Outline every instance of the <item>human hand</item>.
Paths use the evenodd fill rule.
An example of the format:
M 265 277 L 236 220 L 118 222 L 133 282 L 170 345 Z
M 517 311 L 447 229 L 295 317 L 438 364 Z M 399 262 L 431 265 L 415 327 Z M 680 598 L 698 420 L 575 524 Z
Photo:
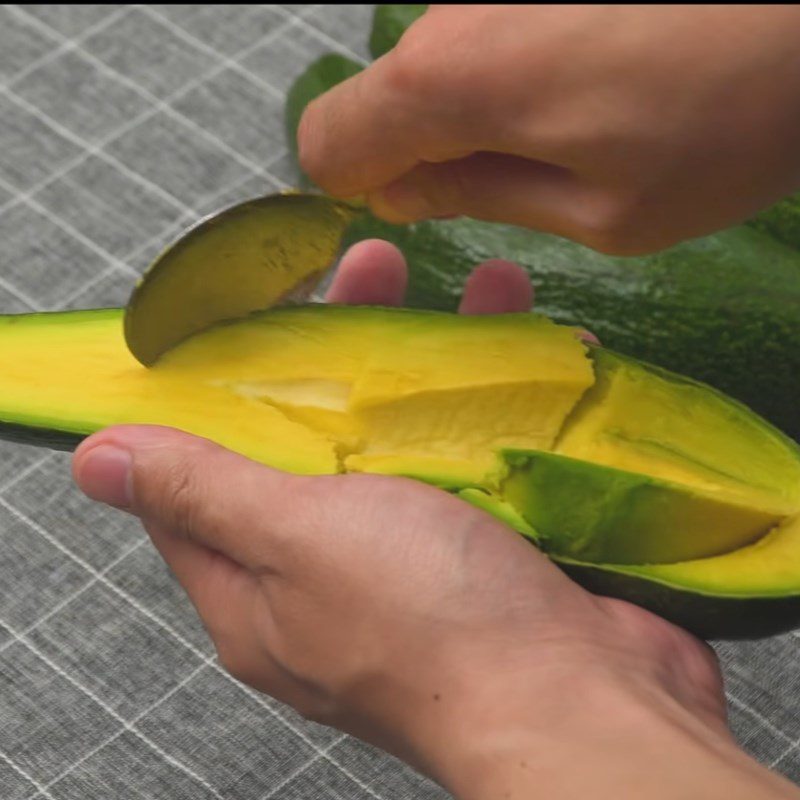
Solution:
M 327 192 L 343 197 L 366 194 L 375 213 L 395 223 L 455 214 L 516 224 L 562 235 L 606 252 L 628 254 L 647 252 L 736 223 L 800 186 L 800 47 L 800 5 L 641 6 L 435 5 L 410 27 L 397 46 L 374 64 L 309 104 L 298 131 L 300 160 L 307 173 Z
M 309 718 L 335 726 L 394 753 L 440 781 L 461 798 L 493 798 L 536 782 L 537 792 L 553 785 L 564 799 L 598 789 L 607 780 L 673 789 L 676 758 L 692 791 L 707 784 L 688 777 L 705 752 L 741 758 L 727 732 L 719 673 L 710 649 L 686 633 L 635 606 L 590 595 L 575 585 L 523 538 L 483 512 L 438 489 L 410 480 L 371 475 L 303 477 L 280 473 L 182 432 L 157 427 L 121 426 L 94 435 L 79 447 L 74 459 L 75 480 L 89 496 L 139 515 L 154 543 L 188 593 L 214 641 L 221 662 L 237 678 L 290 705 Z M 332 301 L 399 305 L 407 275 L 402 256 L 387 243 L 366 241 L 349 252 L 328 295 Z M 506 261 L 479 266 L 469 281 L 460 307 L 464 314 L 528 310 L 533 294 L 524 272 Z M 697 796 L 734 798 L 722 776 Z M 737 772 L 736 780 L 749 791 L 753 786 Z

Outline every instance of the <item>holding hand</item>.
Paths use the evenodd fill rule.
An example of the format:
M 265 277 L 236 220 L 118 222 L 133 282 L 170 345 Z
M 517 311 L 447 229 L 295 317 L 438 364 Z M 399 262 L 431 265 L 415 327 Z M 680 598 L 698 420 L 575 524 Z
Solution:
M 636 786 L 649 797 L 741 798 L 794 796 L 783 781 L 744 757 L 727 733 L 719 672 L 709 647 L 640 608 L 583 592 L 528 542 L 487 514 L 438 489 L 410 480 L 372 475 L 302 477 L 278 472 L 187 434 L 157 427 L 123 426 L 90 437 L 75 454 L 75 480 L 89 496 L 139 515 L 154 543 L 188 593 L 214 641 L 222 664 L 241 680 L 289 704 L 308 717 L 335 726 L 392 752 L 438 780 L 460 798 L 530 797 L 533 789 L 547 797 L 619 796 L 619 787 Z M 346 256 L 329 297 L 338 302 L 401 303 L 406 274 L 402 256 L 387 243 L 366 241 Z M 523 272 L 508 262 L 491 262 L 476 269 L 464 293 L 463 313 L 528 310 L 532 292 Z

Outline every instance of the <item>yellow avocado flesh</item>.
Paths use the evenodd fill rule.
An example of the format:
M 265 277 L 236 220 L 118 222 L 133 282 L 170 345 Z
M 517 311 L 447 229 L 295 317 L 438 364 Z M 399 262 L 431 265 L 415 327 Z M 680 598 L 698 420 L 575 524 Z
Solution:
M 788 447 L 784 437 L 747 409 L 707 387 L 663 373 L 657 369 L 627 360 L 607 351 L 597 351 L 598 381 L 564 426 L 554 451 L 562 455 L 691 486 L 719 499 L 741 503 L 744 499 L 756 507 L 782 515 L 790 514 L 800 506 L 800 465 L 795 448 Z
M 451 489 L 532 538 L 540 537 L 553 556 L 578 557 L 600 565 L 635 560 L 637 569 L 702 564 L 749 550 L 748 546 L 800 511 L 800 459 L 794 445 L 749 411 L 707 388 L 581 343 L 574 330 L 530 314 L 465 317 L 447 314 L 389 309 L 312 306 L 272 310 L 192 337 L 147 370 L 125 348 L 119 310 L 0 318 L 0 423 L 86 434 L 118 422 L 170 425 L 210 439 L 258 461 L 305 475 L 355 471 L 409 476 Z M 505 455 L 512 450 L 540 465 L 558 456 L 578 465 L 568 474 L 573 488 L 560 494 L 566 478 L 536 472 L 533 484 Z M 582 529 L 566 530 L 577 520 Z
M 279 411 L 250 398 L 237 395 L 205 381 L 186 382 L 186 377 L 168 370 L 146 370 L 129 354 L 122 337 L 122 316 L 115 312 L 97 312 L 93 315 L 36 315 L 0 318 L 0 414 L 3 419 L 40 428 L 52 428 L 86 434 L 113 424 L 148 423 L 175 427 L 206 437 L 254 459 L 264 455 L 265 436 L 270 436 L 270 463 L 297 472 L 336 472 L 337 462 L 327 438 L 285 418 Z
M 111 424 L 140 422 L 173 426 L 209 438 L 250 457 L 283 469 L 312 474 L 358 469 L 402 474 L 411 463 L 415 472 L 441 476 L 441 483 L 458 485 L 481 480 L 497 461 L 491 445 L 507 443 L 535 449 L 551 446 L 565 418 L 594 379 L 592 367 L 573 331 L 532 315 L 459 318 L 454 316 L 362 308 L 309 307 L 281 310 L 217 328 L 188 340 L 149 369 L 142 368 L 124 347 L 120 315 L 114 312 L 8 317 L 0 319 L 0 412 L 5 421 L 86 433 Z M 500 400 L 505 413 L 494 413 Z
M 573 331 L 532 315 L 476 316 L 467 321 L 451 315 L 326 307 L 275 312 L 248 323 L 225 326 L 193 339 L 166 356 L 153 370 L 190 379 L 190 374 L 202 375 L 202 381 L 277 408 L 293 419 L 330 438 L 345 470 L 419 476 L 446 487 L 481 482 L 496 465 L 496 447 L 510 444 L 535 449 L 550 449 L 567 415 L 594 380 L 592 367 Z

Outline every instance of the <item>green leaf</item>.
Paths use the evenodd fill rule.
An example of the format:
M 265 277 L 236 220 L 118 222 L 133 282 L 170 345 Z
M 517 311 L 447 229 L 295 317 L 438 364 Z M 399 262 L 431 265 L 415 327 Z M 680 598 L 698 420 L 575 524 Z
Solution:
M 304 175 L 297 159 L 297 131 L 302 114 L 308 103 L 334 86 L 361 71 L 363 67 L 356 62 L 337 54 L 326 54 L 311 64 L 295 81 L 288 93 L 285 111 L 286 141 L 293 159 L 298 187 L 307 188 L 312 185 L 308 177 Z
M 414 21 L 424 14 L 428 7 L 428 4 L 385 4 L 376 6 L 372 32 L 369 43 L 370 52 L 375 60 L 394 47 L 407 29 Z

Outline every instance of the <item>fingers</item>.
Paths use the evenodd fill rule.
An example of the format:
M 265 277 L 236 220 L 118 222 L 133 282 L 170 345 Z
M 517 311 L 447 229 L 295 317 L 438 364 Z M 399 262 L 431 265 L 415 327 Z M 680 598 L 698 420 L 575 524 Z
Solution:
M 500 221 L 580 239 L 591 238 L 592 227 L 602 228 L 602 200 L 580 185 L 568 170 L 519 157 L 494 153 L 479 153 L 463 159 L 444 163 L 419 165 L 385 188 L 367 195 L 373 212 L 392 223 L 405 223 L 442 216 L 459 215 L 492 221 Z
M 130 510 L 148 525 L 170 531 L 192 543 L 215 550 L 248 569 L 261 570 L 266 568 L 305 523 L 304 503 L 294 504 L 294 485 L 303 479 L 263 466 L 203 439 L 169 428 L 132 425 L 111 428 L 89 438 L 76 451 L 72 469 L 78 486 L 92 499 Z
M 299 160 L 305 172 L 328 193 L 342 197 L 353 196 L 386 184 L 411 169 L 421 161 L 439 161 L 462 157 L 479 149 L 485 135 L 481 128 L 487 119 L 485 112 L 486 100 L 478 98 L 468 75 L 462 75 L 466 67 L 464 59 L 454 70 L 451 56 L 443 51 L 439 35 L 433 32 L 425 15 L 408 29 L 400 44 L 366 69 L 334 87 L 310 103 L 302 116 L 298 131 Z
M 355 245 L 343 256 L 335 277 L 326 296 L 327 302 L 356 305 L 360 304 L 386 306 L 398 306 L 402 304 L 405 294 L 407 279 L 407 271 L 405 259 L 398 249 L 388 242 L 375 239 L 362 241 Z
M 270 654 L 269 643 L 274 637 L 275 623 L 271 613 L 268 577 L 287 576 L 287 543 L 294 553 L 299 535 L 316 532 L 316 526 L 303 510 L 316 504 L 293 494 L 291 476 L 264 467 L 201 439 L 175 430 L 153 426 L 119 426 L 91 437 L 77 449 L 72 467 L 78 485 L 93 499 L 120 506 L 140 516 L 153 542 L 194 605 L 214 643 L 222 665 L 236 678 L 291 704 L 304 696 L 303 690 Z M 304 560 L 310 546 L 300 544 Z
M 343 256 L 335 278 L 326 296 L 327 301 L 334 303 L 397 306 L 402 304 L 408 276 L 405 260 L 399 249 L 390 243 L 380 240 L 366 240 L 355 245 Z M 530 311 L 533 300 L 533 290 L 527 273 L 514 263 L 498 259 L 485 262 L 477 267 L 467 280 L 459 311 L 465 314 L 487 314 Z
M 363 71 L 332 88 L 309 104 L 302 115 L 297 132 L 298 158 L 302 168 L 316 184 L 333 196 L 350 197 L 361 194 L 367 189 L 382 185 L 412 168 L 417 162 L 418 156 L 409 139 L 403 142 L 397 135 L 393 124 L 387 124 L 386 116 L 396 116 L 381 84 L 380 75 L 386 56 Z
M 522 267 L 511 262 L 498 259 L 485 262 L 473 270 L 466 283 L 458 313 L 467 314 L 492 314 L 530 311 L 533 303 L 533 289 L 529 277 Z
M 582 330 L 579 334 L 579 338 L 587 343 L 597 345 L 601 345 L 599 338 L 591 332 L 587 330 Z
M 519 265 L 509 261 L 497 259 L 487 261 L 475 268 L 467 280 L 459 308 L 459 314 L 489 314 L 527 312 L 533 308 L 534 290 L 527 272 Z M 599 339 L 588 330 L 581 330 L 578 334 L 580 339 L 592 344 L 601 345 Z

